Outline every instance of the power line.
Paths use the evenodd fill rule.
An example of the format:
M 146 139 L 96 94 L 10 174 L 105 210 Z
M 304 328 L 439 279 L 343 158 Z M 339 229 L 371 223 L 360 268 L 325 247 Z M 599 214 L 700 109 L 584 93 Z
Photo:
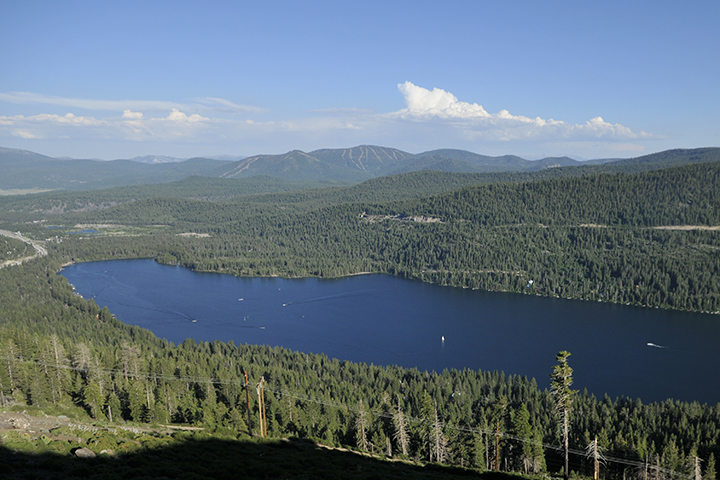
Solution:
M 130 376 L 134 378 L 141 378 L 149 380 L 161 380 L 171 382 L 177 382 L 222 385 L 232 385 L 247 388 L 248 384 L 241 380 L 221 380 L 216 378 L 195 376 L 163 375 L 138 373 Z M 307 402 L 335 408 L 355 413 L 360 412 L 358 408 L 341 403 L 323 400 L 300 393 L 264 387 L 264 389 L 277 395 L 286 396 Z M 78 366 L 50 364 L 34 360 L 18 359 L 22 362 L 33 364 L 44 367 L 64 369 L 69 371 L 88 372 L 110 376 L 122 375 L 122 372 L 116 369 L 105 369 L 87 366 Z M 441 428 L 469 433 L 483 434 L 489 436 L 497 433 L 491 430 L 440 422 Z M 639 468 L 645 468 L 649 464 L 644 461 L 605 455 L 604 459 L 608 462 Z M 692 479 L 694 475 L 689 475 L 659 466 L 654 465 L 650 467 L 655 471 L 671 476 L 683 479 Z M 501 438 L 532 444 L 539 444 L 536 440 L 500 431 Z M 377 417 L 392 419 L 394 414 L 378 409 L 366 411 Z M 544 449 L 564 452 L 564 446 L 542 442 L 540 444 Z M 586 457 L 586 451 L 570 448 L 567 452 L 580 457 Z M 406 415 L 407 420 L 417 425 L 423 423 L 425 419 Z M 9 361 L 11 357 L 5 356 L 4 360 Z M 262 380 L 266 386 L 267 381 Z

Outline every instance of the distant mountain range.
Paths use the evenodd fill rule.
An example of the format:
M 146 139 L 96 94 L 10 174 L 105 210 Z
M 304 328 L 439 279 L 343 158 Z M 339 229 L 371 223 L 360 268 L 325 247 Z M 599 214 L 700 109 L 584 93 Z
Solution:
M 72 190 L 105 188 L 114 186 L 169 182 L 195 175 L 218 178 L 244 178 L 262 175 L 291 180 L 328 181 L 346 184 L 356 183 L 376 177 L 426 170 L 464 173 L 529 172 L 561 167 L 595 167 L 610 171 L 630 171 L 647 170 L 691 163 L 720 161 L 720 148 L 705 148 L 685 150 L 672 150 L 630 159 L 604 159 L 579 161 L 566 157 L 551 157 L 531 161 L 512 155 L 492 157 L 461 150 L 443 149 L 414 154 L 392 148 L 365 145 L 344 149 L 322 149 L 307 153 L 297 150 L 278 155 L 258 155 L 245 158 L 226 156 L 210 158 L 193 158 L 185 160 L 172 157 L 150 155 L 127 160 L 102 161 L 98 160 L 58 159 L 27 151 L 0 147 L 0 189 L 65 189 Z
M 160 183 L 182 179 L 192 175 L 215 176 L 212 171 L 226 164 L 226 161 L 207 159 L 191 159 L 180 162 L 148 164 L 130 160 L 117 160 L 109 161 L 73 159 L 63 160 L 28 151 L 0 147 L 0 189 L 60 189 L 73 190 L 106 188 L 115 186 Z
M 372 146 L 359 146 L 348 149 L 324 149 L 307 153 L 297 150 L 280 155 L 262 155 L 249 157 L 225 166 L 218 170 L 219 176 L 225 178 L 251 176 L 261 174 L 289 178 L 314 180 L 321 176 L 325 179 L 341 181 L 361 181 L 371 178 L 422 170 L 435 170 L 451 172 L 472 173 L 504 172 L 511 171 L 534 171 L 547 168 L 595 163 L 595 161 L 579 162 L 567 157 L 555 157 L 532 161 L 509 155 L 497 157 L 485 156 L 462 150 L 443 149 L 414 154 L 391 148 Z
M 172 163 L 185 162 L 189 158 L 181 158 L 158 155 L 148 155 L 135 157 L 128 159 L 135 162 L 149 164 Z M 204 157 L 212 160 L 233 161 L 237 161 L 242 160 L 246 156 L 220 155 Z M 71 158 L 63 158 L 67 160 Z

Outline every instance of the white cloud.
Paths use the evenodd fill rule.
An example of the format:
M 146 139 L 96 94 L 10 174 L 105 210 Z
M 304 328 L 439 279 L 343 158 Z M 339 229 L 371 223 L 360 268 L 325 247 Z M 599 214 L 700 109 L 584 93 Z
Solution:
M 26 130 L 14 130 L 12 133 L 13 136 L 19 137 L 25 139 L 34 139 L 39 138 L 39 137 L 32 133 Z
M 72 113 L 68 113 L 64 116 L 53 114 L 42 114 L 26 117 L 22 115 L 18 115 L 10 117 L 6 116 L 0 117 L 0 125 L 16 125 L 39 124 L 53 124 L 79 126 L 93 126 L 105 124 L 104 120 L 99 120 L 92 117 L 77 116 Z
M 515 115 L 504 109 L 490 114 L 480 104 L 462 101 L 450 92 L 437 88 L 431 90 L 406 82 L 397 86 L 405 101 L 405 108 L 387 114 L 359 108 L 331 108 L 314 110 L 291 118 L 286 114 L 260 115 L 268 110 L 240 105 L 218 97 L 202 97 L 193 99 L 194 104 L 151 101 L 111 101 L 65 98 L 18 92 L 0 94 L 0 102 L 53 105 L 56 110 L 35 115 L 0 116 L 0 137 L 20 139 L 58 139 L 71 137 L 73 141 L 100 144 L 106 142 L 130 142 L 147 145 L 165 145 L 172 150 L 174 141 L 179 145 L 212 145 L 216 150 L 222 145 L 241 145 L 244 153 L 251 154 L 251 144 L 260 151 L 350 145 L 367 143 L 388 145 L 413 151 L 444 147 L 463 148 L 488 154 L 534 152 L 563 152 L 590 157 L 602 154 L 589 152 L 639 149 L 641 141 L 659 137 L 642 132 L 636 132 L 623 125 L 606 121 L 595 112 L 585 123 L 571 123 L 556 119 Z M 76 109 L 107 110 L 112 113 L 103 115 L 93 112 L 83 115 Z M 74 112 L 56 111 L 64 107 Z
M 0 116 L 0 127 L 13 136 L 26 139 L 37 138 L 65 138 L 71 133 L 73 137 L 84 136 L 91 138 L 96 138 L 139 141 L 151 139 L 162 140 L 171 140 L 180 137 L 190 138 L 202 132 L 206 133 L 205 124 L 212 123 L 211 119 L 195 113 L 189 115 L 177 109 L 170 109 L 170 113 L 163 117 L 147 117 L 142 112 L 125 109 L 120 117 L 107 117 L 100 119 L 88 116 L 81 116 L 70 113 L 64 115 L 50 114 L 41 114 L 30 116 Z
M 267 112 L 267 109 L 252 106 L 235 104 L 235 103 L 225 99 L 214 97 L 201 97 L 194 99 L 202 105 L 211 106 L 218 105 L 213 109 L 220 111 L 234 113 L 262 113 Z
M 205 121 L 209 120 L 209 118 L 203 117 L 197 114 L 193 114 L 189 116 L 182 112 L 176 109 L 172 109 L 172 112 L 168 115 L 167 120 L 178 123 L 193 123 Z
M 146 117 L 140 112 L 125 111 L 119 124 L 129 135 L 128 139 L 137 141 L 153 139 L 168 141 L 180 138 L 190 139 L 198 137 L 202 134 L 212 135 L 212 131 L 207 131 L 208 124 L 212 123 L 211 119 L 195 113 L 189 115 L 177 109 L 173 109 L 166 117 Z
M 622 125 L 605 122 L 601 117 L 595 117 L 583 124 L 573 124 L 553 119 L 533 118 L 512 114 L 504 109 L 494 114 L 490 114 L 479 104 L 460 101 L 456 96 L 449 92 L 436 88 L 429 90 L 406 81 L 397 87 L 404 97 L 407 108 L 394 112 L 388 115 L 416 122 L 445 121 L 450 125 L 461 130 L 469 138 L 501 141 L 520 140 L 585 139 L 590 138 L 617 139 L 625 140 L 629 139 L 648 138 L 653 136 L 644 132 L 636 133 L 629 128 Z
M 636 138 L 648 135 L 644 132 L 640 132 L 639 134 L 635 134 L 632 130 L 619 124 L 611 124 L 603 120 L 602 117 L 595 117 L 588 121 L 582 126 L 580 128 L 593 133 L 598 136 L 608 135 L 614 137 Z
M 123 113 L 122 117 L 127 119 L 134 120 L 141 120 L 143 117 L 143 113 L 139 112 L 134 112 L 129 109 L 125 109 Z
M 174 102 L 138 100 L 104 100 L 71 98 L 43 95 L 30 92 L 9 92 L 7 93 L 0 93 L 0 101 L 16 104 L 40 104 L 100 111 L 122 111 L 127 109 L 146 110 L 168 110 L 172 108 L 180 107 L 181 105 Z
M 441 89 L 435 88 L 431 91 L 415 85 L 408 81 L 398 85 L 398 88 L 405 98 L 407 108 L 397 113 L 401 116 L 437 116 L 445 118 L 486 118 L 490 116 L 480 105 L 463 102 L 458 101 L 457 97 L 449 92 Z
M 151 111 L 155 112 L 175 109 L 180 110 L 215 111 L 230 113 L 262 113 L 268 110 L 257 107 L 237 104 L 225 99 L 214 97 L 199 97 L 194 99 L 194 103 L 182 103 L 158 100 L 106 100 L 73 98 L 44 95 L 30 92 L 9 92 L 0 94 L 0 102 L 4 102 L 22 105 L 38 104 L 43 105 L 51 105 L 70 108 L 97 111 Z
M 42 114 L 30 117 L 27 118 L 32 121 L 45 122 L 52 122 L 62 124 L 78 126 L 91 126 L 104 124 L 104 121 L 89 117 L 77 116 L 71 113 L 67 113 L 66 115 Z

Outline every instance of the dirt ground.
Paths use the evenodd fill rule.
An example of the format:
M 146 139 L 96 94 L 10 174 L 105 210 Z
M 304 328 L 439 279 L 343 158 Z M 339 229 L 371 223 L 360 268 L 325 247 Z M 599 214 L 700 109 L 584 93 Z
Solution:
M 37 417 L 31 416 L 25 413 L 13 412 L 2 412 L 0 415 L 0 434 L 10 430 L 22 431 L 28 434 L 33 438 L 39 437 L 41 435 L 49 433 L 53 429 L 64 426 L 68 426 L 71 422 L 70 418 L 63 416 L 53 417 L 49 416 L 45 417 Z

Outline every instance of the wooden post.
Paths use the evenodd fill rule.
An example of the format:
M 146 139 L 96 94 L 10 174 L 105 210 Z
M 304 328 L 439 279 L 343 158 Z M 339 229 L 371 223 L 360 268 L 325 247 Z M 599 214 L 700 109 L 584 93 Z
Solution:
M 264 393 L 264 377 L 261 376 L 261 386 L 260 390 L 261 396 L 262 413 L 263 431 L 263 437 L 267 438 L 267 424 L 265 404 Z
M 496 452 L 495 467 L 495 471 L 499 471 L 500 452 L 499 451 L 499 419 L 497 423 L 496 438 Z

